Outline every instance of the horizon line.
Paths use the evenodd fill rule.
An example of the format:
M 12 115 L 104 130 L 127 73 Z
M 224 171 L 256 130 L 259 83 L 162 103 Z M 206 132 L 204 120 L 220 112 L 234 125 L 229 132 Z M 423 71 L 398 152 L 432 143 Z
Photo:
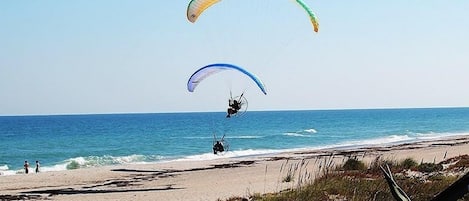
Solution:
M 188 113 L 225 113 L 225 111 L 163 111 L 161 112 L 120 112 L 98 113 L 61 113 L 39 114 L 0 114 L 0 117 L 10 117 L 33 116 L 69 116 L 90 115 L 123 115 L 146 114 L 174 114 L 181 113 L 179 114 Z M 277 112 L 300 111 L 337 111 L 344 110 L 342 111 L 351 110 L 389 110 L 412 109 L 460 109 L 469 108 L 469 106 L 435 106 L 431 107 L 387 107 L 365 108 L 340 108 L 306 109 L 286 109 L 268 110 L 270 109 L 262 110 L 251 110 L 248 112 Z

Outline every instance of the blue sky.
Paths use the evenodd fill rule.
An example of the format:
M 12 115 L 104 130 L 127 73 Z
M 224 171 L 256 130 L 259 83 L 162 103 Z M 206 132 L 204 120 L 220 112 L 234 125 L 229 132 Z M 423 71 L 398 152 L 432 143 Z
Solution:
M 189 111 L 225 111 L 230 89 L 236 94 L 245 90 L 250 110 L 329 109 L 427 107 L 467 107 L 469 103 L 469 39 L 469 2 L 463 0 L 447 1 L 440 0 L 392 1 L 322 1 L 305 0 L 319 18 L 320 28 L 319 33 L 314 33 L 305 13 L 290 0 L 225 0 L 206 11 L 195 24 L 188 22 L 185 16 L 188 1 L 179 0 L 175 1 L 45 1 L 1 1 L 0 7 L 0 115 L 51 114 L 184 112 Z M 263 95 L 254 84 L 235 72 L 218 74 L 207 79 L 192 94 L 186 90 L 186 82 L 190 75 L 201 66 L 218 62 L 232 63 L 241 66 L 258 75 L 267 86 L 268 95 Z

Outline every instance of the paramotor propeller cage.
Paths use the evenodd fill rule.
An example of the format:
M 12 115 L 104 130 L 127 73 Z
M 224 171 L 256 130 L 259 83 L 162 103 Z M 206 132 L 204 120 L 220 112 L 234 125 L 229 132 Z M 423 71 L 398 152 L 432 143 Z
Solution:
M 216 154 L 222 155 L 226 153 L 228 150 L 229 152 L 229 147 L 230 147 L 228 142 L 224 139 L 222 139 L 221 142 L 223 146 L 224 150 L 223 152 L 219 152 Z
M 213 142 L 212 143 L 214 147 L 216 143 L 218 142 L 216 141 L 221 142 L 221 143 L 223 147 L 223 151 L 217 151 L 213 153 L 219 155 L 223 155 L 228 151 L 229 151 L 230 146 L 228 141 L 225 139 L 225 135 L 222 135 L 224 136 L 220 139 L 217 139 L 216 135 L 214 134 Z
M 230 101 L 236 100 L 237 101 L 240 103 L 240 108 L 237 113 L 233 114 L 230 115 L 233 117 L 238 117 L 244 115 L 245 111 L 246 112 L 248 108 L 248 102 L 246 98 L 244 97 L 246 96 L 240 95 L 242 96 L 237 96 L 231 99 Z

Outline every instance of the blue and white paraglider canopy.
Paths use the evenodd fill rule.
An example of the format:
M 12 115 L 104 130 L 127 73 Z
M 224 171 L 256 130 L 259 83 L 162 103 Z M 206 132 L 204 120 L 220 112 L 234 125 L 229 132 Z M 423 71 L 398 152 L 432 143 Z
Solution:
M 189 92 L 194 92 L 195 89 L 201 81 L 210 76 L 219 72 L 221 72 L 227 70 L 234 70 L 242 73 L 252 79 L 257 85 L 262 92 L 266 95 L 266 90 L 265 86 L 261 80 L 254 74 L 238 66 L 232 64 L 220 63 L 214 63 L 216 64 L 211 64 L 203 67 L 194 72 L 187 82 L 187 88 Z

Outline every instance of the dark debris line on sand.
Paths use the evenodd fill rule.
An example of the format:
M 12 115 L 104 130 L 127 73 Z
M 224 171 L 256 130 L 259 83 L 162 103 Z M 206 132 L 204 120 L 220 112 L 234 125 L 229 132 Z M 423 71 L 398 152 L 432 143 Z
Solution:
M 175 173 L 188 172 L 206 170 L 216 169 L 229 168 L 233 168 L 252 165 L 256 162 L 254 161 L 240 161 L 238 162 L 222 164 L 216 164 L 209 167 L 197 168 L 188 169 L 184 170 L 166 170 L 162 171 L 152 170 L 146 170 L 126 169 L 114 169 L 110 171 L 113 171 L 130 172 L 143 173 L 150 172 L 157 173 L 154 175 L 162 175 L 171 173 Z
M 43 197 L 40 195 L 0 195 L 0 199 L 1 201 L 14 200 L 47 200 L 47 198 Z
M 60 189 L 44 190 L 30 191 L 24 192 L 22 193 L 29 194 L 49 194 L 50 196 L 57 195 L 63 195 L 84 194 L 88 194 L 107 193 L 111 193 L 132 192 L 137 192 L 156 191 L 175 190 L 180 189 L 184 189 L 182 188 L 175 188 L 170 185 L 162 188 L 158 188 L 138 189 L 119 189 L 99 190 L 78 190 L 71 188 Z

